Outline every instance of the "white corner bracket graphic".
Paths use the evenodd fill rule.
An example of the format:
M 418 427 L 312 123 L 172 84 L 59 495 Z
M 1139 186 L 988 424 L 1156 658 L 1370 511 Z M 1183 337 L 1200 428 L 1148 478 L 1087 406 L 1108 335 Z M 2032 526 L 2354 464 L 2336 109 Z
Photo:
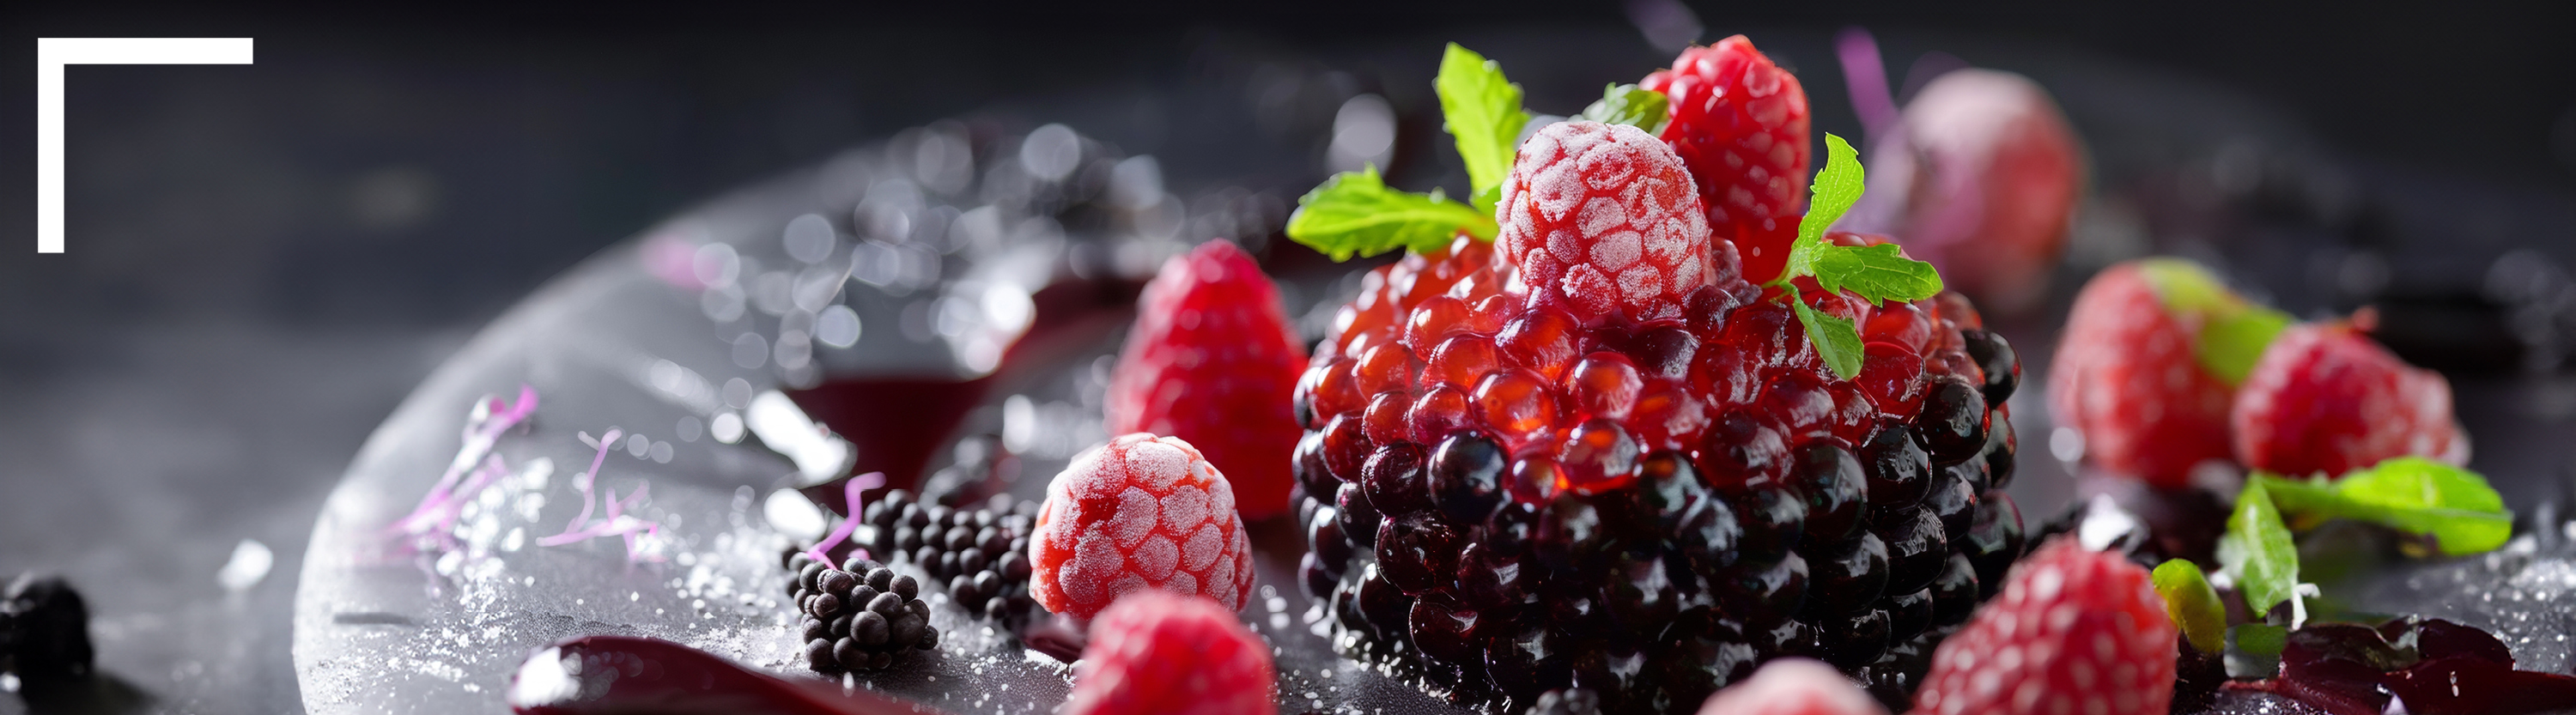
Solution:
M 37 39 L 38 171 L 37 249 L 39 253 L 64 253 L 65 173 L 65 65 L 76 64 L 253 64 L 253 38 L 41 38 Z

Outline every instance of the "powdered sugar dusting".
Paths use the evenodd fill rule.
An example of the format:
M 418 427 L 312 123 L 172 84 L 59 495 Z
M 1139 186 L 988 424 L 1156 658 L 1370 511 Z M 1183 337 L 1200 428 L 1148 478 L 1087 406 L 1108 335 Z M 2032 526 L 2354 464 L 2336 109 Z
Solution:
M 1534 303 L 1563 302 L 1588 321 L 1613 316 L 1640 321 L 1678 317 L 1691 292 L 1713 283 L 1721 271 L 1708 257 L 1710 238 L 1707 220 L 1683 162 L 1663 142 L 1633 127 L 1577 121 L 1548 125 L 1524 145 L 1543 147 L 1544 151 L 1523 151 L 1504 187 L 1498 244 L 1505 260 L 1527 273 L 1522 285 L 1551 289 L 1526 298 Z

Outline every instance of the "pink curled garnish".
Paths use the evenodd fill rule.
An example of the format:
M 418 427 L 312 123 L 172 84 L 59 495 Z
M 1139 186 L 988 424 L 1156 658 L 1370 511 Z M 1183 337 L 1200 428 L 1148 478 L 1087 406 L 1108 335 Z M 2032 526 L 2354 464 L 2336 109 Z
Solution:
M 1881 55 L 1873 36 L 1865 29 L 1856 26 L 1844 28 L 1836 37 L 1836 48 L 1855 113 L 1863 120 L 1864 144 L 1873 144 L 1895 128 L 1901 117 L 1890 92 Z
M 446 471 L 423 498 L 414 511 L 395 522 L 389 529 L 417 535 L 426 532 L 433 524 L 443 530 L 452 526 L 463 505 L 506 470 L 497 456 L 488 454 L 501 434 L 523 422 L 536 408 L 539 399 L 532 387 L 523 384 L 515 402 L 505 402 L 496 397 L 487 397 L 480 405 L 482 414 L 469 419 L 463 430 L 461 447 Z M 471 473 L 472 479 L 466 479 L 479 462 L 482 468 Z M 466 480 L 460 489 L 459 480 Z
M 808 557 L 819 563 L 831 564 L 828 552 L 853 533 L 863 514 L 863 491 L 885 486 L 885 475 L 881 472 L 868 472 L 851 478 L 845 485 L 845 501 L 849 515 L 823 540 L 807 550 Z M 859 558 L 873 558 L 866 548 L 860 547 L 854 550 Z
M 575 477 L 574 484 L 583 497 L 581 510 L 562 533 L 537 539 L 540 546 L 562 546 L 604 536 L 622 536 L 629 561 L 659 561 L 661 557 L 640 552 L 641 538 L 659 536 L 659 523 L 625 513 L 642 503 L 649 491 L 649 483 L 641 483 L 624 499 L 619 498 L 612 487 L 606 489 L 605 499 L 597 500 L 605 504 L 606 518 L 595 523 L 591 519 L 594 509 L 594 492 L 606 453 L 623 434 L 618 428 L 610 428 L 597 441 L 597 451 L 589 470 Z

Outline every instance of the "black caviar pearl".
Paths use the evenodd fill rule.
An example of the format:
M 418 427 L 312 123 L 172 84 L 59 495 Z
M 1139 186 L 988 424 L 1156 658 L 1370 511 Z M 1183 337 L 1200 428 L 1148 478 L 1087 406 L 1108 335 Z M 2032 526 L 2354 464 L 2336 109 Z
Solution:
M 1767 623 L 1786 619 L 1801 608 L 1809 590 L 1810 567 L 1804 557 L 1794 551 L 1773 562 L 1740 562 L 1715 582 L 1721 607 L 1727 612 L 1748 619 Z
M 1408 613 L 1408 632 L 1415 646 L 1425 655 L 1453 663 L 1461 663 L 1482 659 L 1474 636 L 1480 620 L 1477 612 L 1461 604 L 1444 592 L 1435 591 L 1415 600 Z
M 817 582 L 822 590 L 834 594 L 847 595 L 852 587 L 858 584 L 859 580 L 854 574 L 838 569 L 829 569 L 817 578 Z
M 1956 540 L 1957 536 L 1966 534 L 1974 519 L 1979 501 L 1978 492 L 1964 477 L 1946 473 L 1936 477 L 1933 489 L 1922 503 L 1942 524 L 1944 534 Z
M 1911 429 L 1901 424 L 1894 424 L 1878 430 L 1860 450 L 1868 480 L 1868 498 L 1874 514 L 1883 514 L 1891 510 L 1919 503 L 1930 490 L 1933 480 L 1933 472 L 1929 457 L 1916 442 Z
M 805 652 L 809 668 L 818 672 L 834 672 L 841 668 L 835 653 L 835 645 L 833 641 L 818 638 L 807 641 Z
M 882 593 L 865 605 L 866 610 L 878 613 L 891 619 L 903 613 L 905 598 L 897 593 Z
M 1658 654 L 1657 661 L 1663 670 L 1657 683 L 1673 704 L 1695 704 L 1703 702 L 1718 689 L 1750 677 L 1760 657 L 1750 644 L 1736 640 L 1688 637 L 1680 639 Z M 1690 712 L 1689 707 L 1682 707 L 1681 711 Z
M 817 582 L 822 572 L 828 568 L 820 563 L 808 563 L 797 573 L 796 582 L 801 589 L 811 592 L 820 590 Z
M 1832 618 L 1819 625 L 1819 642 L 1823 647 L 1826 661 L 1849 672 L 1879 659 L 1885 652 L 1890 643 L 1890 618 L 1886 612 L 1875 609 L 1865 609 L 1856 613 Z
M 1885 544 L 1888 554 L 1886 590 L 1891 593 L 1911 592 L 1927 587 L 1943 568 L 1950 551 L 1945 533 L 1937 516 L 1919 505 L 1906 508 L 1873 525 L 1872 532 Z
M 1032 571 L 1025 551 L 1021 550 L 1005 551 L 999 560 L 997 568 L 1004 580 L 1014 582 L 1026 582 L 1030 578 Z
M 990 595 L 979 591 L 975 582 L 971 577 L 962 574 L 952 578 L 949 584 L 950 594 L 962 605 L 971 608 L 979 607 Z
M 917 643 L 923 638 L 927 625 L 926 618 L 917 614 L 906 614 L 901 617 L 890 619 L 889 643 L 901 647 Z
M 1440 509 L 1458 524 L 1474 524 L 1486 521 L 1504 499 L 1503 474 L 1507 466 L 1506 456 L 1494 442 L 1478 433 L 1455 434 L 1442 440 L 1432 455 L 1429 466 L 1430 487 Z
M 1773 484 L 1750 490 L 1735 499 L 1735 507 L 1744 535 L 1740 542 L 1741 558 L 1766 561 L 1776 560 L 1793 550 L 1801 542 L 1808 513 L 1804 497 L 1793 487 Z
M 1317 508 L 1309 521 L 1307 537 L 1310 555 L 1315 556 L 1318 564 L 1332 577 L 1338 579 L 1346 571 L 1348 563 L 1355 555 L 1355 551 L 1343 531 L 1337 510 L 1329 506 Z
M 1992 491 L 1982 496 L 1973 523 L 1967 533 L 1966 544 L 1961 550 L 1976 568 L 1982 591 L 1981 597 L 1991 597 L 2003 582 L 2003 577 L 2013 561 L 2019 557 L 2024 547 L 2021 517 L 2017 507 L 2007 495 L 2000 491 Z
M 808 616 L 804 621 L 801 631 L 802 639 L 808 641 L 827 637 L 833 630 L 832 626 L 824 621 Z
M 962 553 L 957 557 L 959 572 L 964 575 L 969 575 L 985 571 L 989 565 L 986 557 L 982 551 L 969 550 Z
M 1623 647 L 1619 648 L 1592 648 L 1576 654 L 1573 664 L 1573 685 L 1578 689 L 1591 691 L 1600 696 L 1600 712 L 1629 712 L 1646 708 L 1641 693 L 1646 662 L 1644 653 Z
M 998 525 L 986 525 L 979 530 L 977 536 L 977 548 L 989 558 L 996 558 L 1001 554 L 1008 551 L 1013 535 Z M 977 512 L 981 514 L 990 514 L 987 512 Z
M 1692 505 L 1683 511 L 1682 517 L 1670 532 L 1674 552 L 1698 574 L 1715 574 L 1732 565 L 1740 555 L 1738 545 L 1745 537 L 1744 529 L 1733 509 L 1712 494 L 1702 494 L 1695 497 Z
M 2017 440 L 2009 417 L 1999 405 L 1990 416 L 1987 443 L 1982 453 L 1990 488 L 1999 489 L 2007 487 L 2011 482 L 2017 462 Z
M 925 626 L 921 637 L 915 646 L 919 650 L 930 650 L 936 648 L 939 641 L 940 633 L 936 627 Z
M 1887 614 L 1890 638 L 1896 641 L 1904 641 L 1922 633 L 1932 626 L 1934 611 L 1933 593 L 1927 588 L 1908 592 L 1891 594 L 1878 602 L 1877 609 Z
M 1421 447 L 1411 443 L 1397 443 L 1379 447 L 1363 466 L 1361 483 L 1371 503 L 1382 515 L 1392 517 L 1430 509 L 1433 505 L 1424 471 L 1426 458 Z
M 849 604 L 866 604 L 871 602 L 881 593 L 872 587 L 864 585 L 857 585 L 852 590 L 842 602 Z M 842 609 L 846 611 L 854 609 Z
M 1485 639 L 1485 666 L 1492 689 L 1523 701 L 1549 689 L 1565 687 L 1571 680 L 1571 645 L 1561 634 L 1541 624 L 1530 624 L 1518 629 L 1496 632 Z
M 1299 485 L 1311 496 L 1330 496 L 1341 481 L 1334 477 L 1325 460 L 1323 435 L 1322 431 L 1310 430 L 1304 433 L 1297 445 L 1293 454 L 1292 469 Z
M 1798 448 L 1793 455 L 1791 479 L 1806 500 L 1805 540 L 1812 542 L 1834 542 L 1843 540 L 1860 527 L 1867 495 L 1867 480 L 1858 458 L 1849 450 L 1831 441 L 1819 441 Z
M 1665 532 L 1678 530 L 1687 512 L 1710 493 L 1684 455 L 1670 451 L 1659 451 L 1647 455 L 1639 464 L 1641 489 L 1637 493 L 1644 511 L 1653 515 L 1656 524 Z
M 1979 576 L 1969 557 L 1962 553 L 1953 553 L 1946 560 L 1943 572 L 1934 581 L 1929 590 L 1933 600 L 1932 620 L 1935 626 L 1949 626 L 1964 623 L 1974 611 L 1981 597 Z
M 836 661 L 844 668 L 851 670 L 865 670 L 871 667 L 873 654 L 862 648 L 851 638 L 842 638 L 834 642 L 832 652 Z
M 1488 521 L 1478 542 L 1484 544 L 1498 555 L 1517 558 L 1526 554 L 1539 529 L 1542 512 L 1538 505 L 1516 502 L 1506 502 Z
M 1987 330 L 1970 328 L 1961 331 L 1967 354 L 1980 367 L 1984 377 L 1981 393 L 1989 404 L 2003 404 L 2014 392 L 2020 382 L 2020 366 L 2014 350 L 2002 336 Z
M 1914 424 L 1917 438 L 1936 465 L 1954 464 L 1975 456 L 1984 443 L 1987 403 L 1977 388 L 1958 376 L 1945 376 L 1931 382 Z
M 1876 535 L 1864 532 L 1858 538 L 1806 551 L 1813 581 L 1806 604 L 1806 612 L 1821 615 L 1847 614 L 1861 609 L 1884 594 L 1888 580 L 1888 549 Z
M 1413 599 L 1385 577 L 1378 564 L 1373 562 L 1363 569 L 1355 594 L 1359 612 L 1369 626 L 1382 638 L 1402 638 L 1405 634 Z
M 812 596 L 806 603 L 806 612 L 815 618 L 827 620 L 839 613 L 841 603 L 838 597 L 828 593 L 822 593 Z
M 1382 517 L 1370 502 L 1361 485 L 1356 482 L 1347 482 L 1338 487 L 1336 495 L 1336 517 L 1342 531 L 1354 546 L 1373 546 Z
M 918 503 L 905 503 L 901 509 L 899 523 L 917 530 L 930 525 L 932 521 L 928 512 L 923 510 Z
M 873 611 L 863 611 L 850 622 L 849 634 L 859 645 L 870 648 L 875 648 L 885 644 L 890 634 L 889 621 L 880 613 Z
M 971 526 L 963 525 L 954 525 L 945 532 L 945 548 L 952 552 L 969 552 L 978 545 L 977 535 Z
M 1793 620 L 1782 620 L 1767 626 L 1749 631 L 1747 635 L 1757 651 L 1772 656 L 1792 656 L 1815 657 L 1820 656 L 1822 650 L 1815 627 L 1803 621 Z
M 1425 512 L 1384 519 L 1377 539 L 1378 563 L 1385 577 L 1409 595 L 1416 595 L 1449 585 L 1456 568 L 1455 560 L 1462 544 L 1459 534 L 1436 514 Z
M 1461 600 L 1480 611 L 1488 612 L 1513 610 L 1521 606 L 1527 593 L 1526 572 L 1519 558 L 1503 556 L 1484 542 L 1470 541 L 1461 551 L 1457 573 Z
M 1604 601 L 1610 615 L 1629 632 L 1651 637 L 1657 636 L 1676 619 L 1680 597 L 1674 578 L 1666 571 L 1664 559 L 1623 552 L 1616 559 L 1609 573 L 1610 579 L 1604 590 Z
M 1304 587 L 1309 595 L 1319 599 L 1329 596 L 1339 581 L 1338 575 L 1329 572 L 1319 561 L 1317 554 L 1310 552 L 1301 557 L 1299 573 Z
M 916 528 L 909 526 L 901 526 L 896 528 L 891 542 L 895 550 L 908 553 L 916 551 L 922 548 L 923 544 L 920 532 Z
M 847 572 L 860 581 L 864 583 L 868 574 L 883 567 L 879 562 L 856 556 L 845 561 L 842 570 Z
M 1571 574 L 1600 567 L 1615 546 L 1611 527 L 1595 500 L 1569 491 L 1557 495 L 1541 515 L 1534 550 L 1542 563 L 1558 574 Z

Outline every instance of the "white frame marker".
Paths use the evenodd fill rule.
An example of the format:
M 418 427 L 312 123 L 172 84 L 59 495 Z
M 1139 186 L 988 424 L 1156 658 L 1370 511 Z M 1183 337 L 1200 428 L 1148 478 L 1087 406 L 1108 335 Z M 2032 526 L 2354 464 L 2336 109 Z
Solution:
M 65 64 L 253 64 L 253 38 L 38 38 L 37 43 L 38 138 L 37 185 L 37 253 L 64 253 L 65 173 Z

